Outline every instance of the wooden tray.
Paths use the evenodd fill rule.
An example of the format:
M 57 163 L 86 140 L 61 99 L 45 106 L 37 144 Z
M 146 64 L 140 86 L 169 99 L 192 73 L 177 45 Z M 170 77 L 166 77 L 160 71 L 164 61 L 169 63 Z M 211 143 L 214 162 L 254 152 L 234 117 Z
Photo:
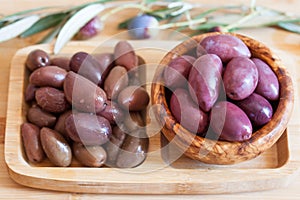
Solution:
M 147 131 L 150 136 L 150 149 L 146 161 L 141 165 L 133 169 L 95 168 L 82 167 L 74 162 L 71 167 L 64 168 L 60 167 L 54 167 L 46 161 L 40 165 L 34 166 L 28 163 L 24 155 L 20 134 L 20 126 L 25 119 L 27 107 L 24 101 L 23 92 L 28 80 L 24 64 L 27 55 L 30 51 L 39 48 L 51 53 L 53 46 L 49 45 L 39 45 L 25 48 L 18 51 L 11 62 L 10 80 L 5 141 L 5 158 L 11 178 L 18 183 L 29 187 L 52 190 L 85 193 L 146 194 L 215 194 L 265 190 L 278 188 L 286 186 L 299 168 L 299 156 L 300 142 L 298 133 L 299 129 L 298 120 L 293 120 L 277 143 L 270 149 L 255 159 L 235 165 L 224 166 L 210 165 L 191 160 L 181 154 L 172 144 L 168 144 L 159 132 L 155 123 L 148 127 Z M 129 41 L 137 50 L 137 54 L 143 56 L 148 64 L 147 69 L 147 90 L 150 91 L 150 86 L 156 65 L 168 50 L 172 48 L 180 42 L 164 41 L 145 42 L 137 41 Z M 80 51 L 94 52 L 99 44 L 92 42 L 71 42 L 62 50 L 62 54 L 70 54 Z M 112 51 L 113 47 L 117 41 L 113 42 L 110 41 L 101 45 L 104 52 Z M 293 117 L 299 119 L 298 111 Z M 296 103 L 298 97 L 296 93 Z M 293 140 L 293 144 L 288 142 Z

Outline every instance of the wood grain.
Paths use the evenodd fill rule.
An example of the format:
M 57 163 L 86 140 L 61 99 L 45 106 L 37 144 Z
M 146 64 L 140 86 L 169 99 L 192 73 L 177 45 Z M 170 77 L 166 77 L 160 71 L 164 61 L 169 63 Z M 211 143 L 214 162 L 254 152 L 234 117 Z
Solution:
M 28 53 L 32 50 L 38 48 L 51 52 L 53 46 L 49 45 L 41 45 L 39 46 L 33 46 L 22 49 L 17 52 L 12 61 L 10 76 L 5 144 L 5 160 L 11 178 L 20 184 L 31 187 L 69 192 L 86 193 L 143 194 L 207 194 L 230 193 L 262 190 L 266 190 L 281 187 L 286 185 L 297 169 L 295 163 L 289 161 L 288 139 L 286 131 L 281 141 L 259 158 L 247 163 L 247 165 L 234 165 L 226 167 L 220 167 L 209 165 L 196 164 L 191 160 L 181 155 L 175 159 L 171 157 L 174 155 L 169 151 L 172 147 L 168 145 L 161 147 L 161 140 L 159 132 L 157 128 L 158 123 L 153 123 L 146 129 L 151 136 L 150 141 L 150 150 L 146 160 L 143 164 L 136 168 L 131 169 L 97 168 L 87 168 L 79 166 L 75 166 L 66 168 L 53 167 L 47 162 L 40 166 L 35 166 L 27 162 L 26 158 L 24 155 L 20 135 L 20 126 L 25 119 L 26 107 L 24 100 L 23 91 L 26 78 L 25 76 L 24 61 Z M 87 42 L 80 43 L 75 42 L 70 44 L 63 50 L 62 54 L 71 54 L 80 49 L 89 52 L 93 52 L 97 47 L 95 43 Z M 155 63 L 159 57 L 162 58 L 163 54 L 159 51 L 146 49 L 148 50 L 139 50 L 139 55 L 145 58 L 147 63 Z M 147 80 L 152 80 L 156 65 L 147 67 Z M 158 48 L 165 44 L 169 47 L 175 46 L 179 42 L 171 43 L 161 42 L 151 43 Z M 140 49 L 145 45 L 134 41 L 130 41 L 135 48 Z M 105 51 L 112 48 L 117 41 L 111 41 Z M 280 162 L 278 157 L 279 153 L 281 157 L 282 162 Z M 241 181 L 243 181 L 243 187 L 239 186 Z M 253 174 L 261 174 L 261 176 L 253 176 Z M 268 184 L 271 179 L 273 184 Z M 186 161 L 182 165 L 182 159 Z M 177 163 L 181 163 L 179 168 Z

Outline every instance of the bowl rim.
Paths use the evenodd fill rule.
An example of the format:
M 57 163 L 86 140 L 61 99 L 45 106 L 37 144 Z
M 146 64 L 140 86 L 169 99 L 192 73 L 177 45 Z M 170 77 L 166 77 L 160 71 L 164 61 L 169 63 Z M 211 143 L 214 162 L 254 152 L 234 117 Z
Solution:
M 213 33 L 206 33 L 191 37 L 191 38 L 179 44 L 166 54 L 161 61 L 155 73 L 155 79 L 152 84 L 151 94 L 152 104 L 158 104 L 162 106 L 157 106 L 155 111 L 157 120 L 164 125 L 161 131 L 170 142 L 174 140 L 176 144 L 180 146 L 185 145 L 184 150 L 185 154 L 190 157 L 207 163 L 220 164 L 231 164 L 251 159 L 257 156 L 272 146 L 280 137 L 286 128 L 293 110 L 294 100 L 294 93 L 292 80 L 286 68 L 275 54 L 264 44 L 250 37 L 236 33 L 211 32 Z M 268 64 L 277 76 L 280 87 L 280 93 L 278 106 L 272 117 L 271 121 L 253 133 L 250 139 L 242 142 L 233 142 L 209 139 L 193 134 L 178 123 L 173 116 L 168 106 L 165 96 L 165 89 L 162 78 L 163 74 L 163 69 L 169 62 L 173 58 L 179 55 L 183 55 L 196 46 L 204 37 L 222 34 L 235 36 L 241 39 L 249 49 L 254 57 L 258 57 Z M 218 160 L 217 156 L 225 153 L 228 154 L 225 159 Z M 214 157 L 212 162 L 211 157 Z

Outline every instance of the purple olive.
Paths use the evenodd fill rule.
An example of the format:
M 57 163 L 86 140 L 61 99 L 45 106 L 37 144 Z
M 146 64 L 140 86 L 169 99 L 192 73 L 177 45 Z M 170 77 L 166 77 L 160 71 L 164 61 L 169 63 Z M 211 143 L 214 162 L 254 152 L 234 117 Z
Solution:
M 97 17 L 95 17 L 92 19 L 83 26 L 76 35 L 75 38 L 79 40 L 85 40 L 95 36 L 96 35 L 103 29 L 103 25 L 99 18 Z
M 130 21 L 128 25 L 129 35 L 134 39 L 144 39 L 152 37 L 150 36 L 154 36 L 157 34 L 158 30 L 157 28 L 159 24 L 157 19 L 154 17 L 149 15 L 143 14 L 145 15 L 140 15 L 134 18 Z

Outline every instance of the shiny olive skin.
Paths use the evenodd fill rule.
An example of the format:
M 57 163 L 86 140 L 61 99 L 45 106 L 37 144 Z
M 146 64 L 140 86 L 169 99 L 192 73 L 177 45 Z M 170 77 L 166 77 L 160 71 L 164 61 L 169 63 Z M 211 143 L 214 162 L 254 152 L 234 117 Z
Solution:
M 35 93 L 35 98 L 36 100 L 38 105 L 44 110 L 48 112 L 55 113 L 61 113 L 69 109 L 71 107 L 70 106 L 65 97 L 64 92 L 55 88 L 49 87 L 42 87 L 38 89 L 37 89 Z
M 114 53 L 115 63 L 117 65 L 123 66 L 129 71 L 134 68 L 137 67 L 138 63 L 138 59 L 133 48 L 129 42 L 125 41 L 121 41 L 117 43 L 114 49 Z
M 25 92 L 24 96 L 25 94 L 25 100 L 26 102 L 30 102 L 34 100 L 35 100 L 35 93 L 38 87 L 37 87 L 34 85 L 30 83 L 29 83 L 26 88 Z
M 80 142 L 84 144 L 85 145 L 101 145 L 105 143 L 110 139 L 112 130 L 111 131 L 111 126 L 108 120 L 103 117 L 92 114 L 84 113 L 74 113 L 70 115 L 65 119 L 65 128 L 67 132 L 69 137 L 75 142 Z
M 210 124 L 212 128 L 213 131 L 219 136 L 221 140 L 232 141 L 244 141 L 250 139 L 252 135 L 252 126 L 251 122 L 247 116 L 244 111 L 234 104 L 230 102 L 224 101 L 220 101 L 215 104 L 211 111 L 211 119 Z
M 138 132 L 132 133 L 132 135 L 126 135 L 125 139 L 118 154 L 116 161 L 116 167 L 123 168 L 130 168 L 135 167 L 143 163 L 146 158 L 148 150 L 149 144 L 149 140 L 150 139 L 145 136 L 145 132 L 143 131 L 138 130 Z
M 256 58 L 252 58 L 252 60 L 256 66 L 258 71 L 258 82 L 257 86 L 255 90 L 256 93 L 261 95 L 267 99 L 273 101 L 278 100 L 279 96 L 279 82 L 275 74 L 272 70 L 269 65 L 260 59 Z
M 117 103 L 113 102 L 108 100 L 107 102 L 106 100 L 106 105 L 104 110 L 99 113 L 96 113 L 99 115 L 106 118 L 110 123 L 111 124 L 117 124 L 121 123 L 124 119 L 124 112 Z
M 67 71 L 70 71 L 70 58 L 68 57 L 54 57 L 50 59 L 50 62 L 52 66 L 57 66 Z
M 114 59 L 114 54 L 112 53 L 94 53 L 96 54 L 92 54 L 93 58 L 99 63 L 99 70 L 101 73 L 101 80 L 98 85 L 103 87 L 104 81 L 112 68 L 115 66 Z
M 171 61 L 168 65 L 164 70 L 164 81 L 167 87 L 173 88 L 184 87 L 187 85 L 188 79 L 189 74 L 194 62 L 195 62 L 196 59 L 194 57 L 186 55 L 182 55 L 184 56 L 180 56 L 173 59 Z
M 178 88 L 173 93 L 170 100 L 170 108 L 173 115 L 178 122 L 184 127 L 190 131 L 196 134 L 197 133 L 204 133 L 207 129 L 209 121 L 208 114 L 202 111 L 199 107 L 191 98 L 188 91 L 184 89 Z
M 41 109 L 39 106 L 35 105 L 28 109 L 27 116 L 28 121 L 36 125 L 41 128 L 42 127 L 52 127 L 55 125 L 56 121 L 56 116 L 52 114 Z
M 57 88 L 62 88 L 67 72 L 67 71 L 59 67 L 55 66 L 44 66 L 46 67 L 39 68 L 32 72 L 29 78 L 29 82 L 34 85 L 39 87 L 43 87 L 47 86 Z
M 42 128 L 40 132 L 40 136 L 41 142 L 43 149 L 51 163 L 53 163 L 55 166 L 66 167 L 70 165 L 72 160 L 72 153 L 71 149 L 69 145 L 63 137 L 62 135 L 61 135 L 57 132 L 51 129 L 45 127 L 43 128 Z
M 150 100 L 150 98 L 147 92 L 144 88 L 137 86 L 128 86 L 119 93 L 118 98 L 118 102 L 121 107 L 126 110 L 133 111 L 140 111 L 146 108 Z
M 33 163 L 38 163 L 45 159 L 45 155 L 41 144 L 40 137 L 40 129 L 36 125 L 29 123 L 26 122 L 21 125 L 21 131 L 22 139 L 26 155 L 29 161 Z
M 70 65 L 70 69 L 80 75 L 86 78 L 91 81 L 97 85 L 101 85 L 103 81 L 102 74 L 103 74 L 103 70 L 99 62 L 91 55 L 87 53 L 83 52 L 77 52 L 79 53 L 75 53 L 71 58 Z
M 26 67 L 31 71 L 33 71 L 38 68 L 43 67 L 50 65 L 50 58 L 48 53 L 40 49 L 36 49 L 36 50 L 31 51 L 27 57 L 25 63 Z
M 194 63 L 189 75 L 188 82 L 189 80 L 189 91 L 194 101 L 199 104 L 200 108 L 207 113 L 212 107 L 215 103 L 219 96 L 220 91 L 220 87 L 222 79 L 222 70 L 223 66 L 221 61 L 219 57 L 213 54 L 205 54 L 197 59 Z
M 105 109 L 107 98 L 106 93 L 99 87 L 94 83 L 90 81 L 82 76 L 70 71 L 67 75 L 64 82 L 64 87 L 63 85 L 65 95 L 68 102 L 72 104 L 76 109 L 80 111 L 94 113 L 98 113 Z
M 231 60 L 227 65 L 224 72 L 223 79 L 226 95 L 230 98 L 234 100 L 240 100 L 244 99 L 253 93 L 257 85 L 258 81 L 258 72 L 257 68 L 253 62 L 248 58 L 244 57 L 236 57 Z
M 145 125 L 145 121 L 144 121 L 142 116 L 140 112 L 129 112 L 124 118 L 124 123 L 126 130 L 127 133 L 130 133 L 135 131 L 139 129 L 144 129 Z
M 55 125 L 54 130 L 58 132 L 59 132 L 68 142 L 70 138 L 69 137 L 66 131 L 65 126 L 65 121 L 68 116 L 72 114 L 73 111 L 72 110 L 68 110 L 64 112 L 65 113 L 60 114 Z
M 126 68 L 119 66 L 115 66 L 109 73 L 107 77 L 104 82 L 104 91 L 106 92 L 108 100 L 109 99 L 113 99 L 113 100 L 117 98 L 120 92 L 121 91 L 126 87 L 128 86 L 128 82 L 129 82 Z
M 124 131 L 119 126 L 115 126 L 112 130 L 112 135 L 109 141 L 105 144 L 105 148 L 107 153 L 107 162 L 106 164 L 110 166 L 114 166 L 116 160 L 120 149 L 125 139 L 126 135 Z
M 235 104 L 239 106 L 247 115 L 251 121 L 254 125 L 255 126 L 261 126 L 267 123 L 271 120 L 273 114 L 273 110 L 271 104 L 265 98 L 258 94 L 254 93 L 253 93 L 248 97 L 240 101 L 235 102 Z
M 219 56 L 224 63 L 225 63 L 231 60 L 232 58 L 237 57 L 245 57 L 250 58 L 251 54 L 248 48 L 242 40 L 237 37 L 229 35 L 221 34 L 217 35 L 214 35 L 206 37 L 201 41 L 199 45 L 200 45 L 205 49 L 207 53 L 211 54 L 215 54 Z
M 81 143 L 74 143 L 72 147 L 73 153 L 75 158 L 83 165 L 89 167 L 99 167 L 103 166 L 107 158 L 107 154 L 103 147 L 99 146 L 86 146 Z

